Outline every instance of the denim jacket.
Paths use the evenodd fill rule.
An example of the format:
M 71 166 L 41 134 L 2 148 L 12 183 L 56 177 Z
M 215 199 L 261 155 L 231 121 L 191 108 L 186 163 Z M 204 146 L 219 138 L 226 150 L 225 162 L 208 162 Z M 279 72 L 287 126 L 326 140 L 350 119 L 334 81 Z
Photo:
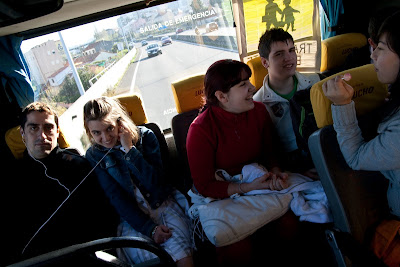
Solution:
M 101 159 L 109 149 L 97 144 L 89 148 L 86 153 L 86 157 L 94 167 L 100 159 L 101 161 L 95 171 L 99 181 L 108 198 L 123 220 L 127 221 L 134 229 L 148 236 L 151 236 L 151 232 L 156 225 L 148 215 L 140 209 L 136 200 L 134 193 L 135 187 L 138 187 L 143 195 L 150 205 L 152 209 L 157 209 L 172 192 L 172 188 L 164 184 L 164 175 L 159 144 L 155 134 L 149 129 L 143 126 L 138 126 L 140 133 L 140 137 L 135 147 L 126 153 L 117 148 L 112 148 L 102 161 Z

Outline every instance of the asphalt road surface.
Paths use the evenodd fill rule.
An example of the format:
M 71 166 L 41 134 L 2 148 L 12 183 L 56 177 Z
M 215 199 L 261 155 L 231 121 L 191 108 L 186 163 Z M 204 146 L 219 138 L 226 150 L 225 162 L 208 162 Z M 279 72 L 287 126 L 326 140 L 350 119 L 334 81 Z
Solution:
M 170 128 L 171 120 L 177 113 L 171 87 L 172 82 L 196 73 L 205 73 L 208 67 L 217 60 L 228 58 L 239 60 L 238 52 L 223 50 L 213 47 L 207 47 L 173 40 L 173 44 L 161 47 L 162 54 L 151 58 L 148 57 L 144 47 L 137 47 L 139 50 L 134 63 L 130 65 L 120 82 L 116 90 L 117 94 L 137 92 L 141 94 L 149 121 L 158 123 L 163 129 Z

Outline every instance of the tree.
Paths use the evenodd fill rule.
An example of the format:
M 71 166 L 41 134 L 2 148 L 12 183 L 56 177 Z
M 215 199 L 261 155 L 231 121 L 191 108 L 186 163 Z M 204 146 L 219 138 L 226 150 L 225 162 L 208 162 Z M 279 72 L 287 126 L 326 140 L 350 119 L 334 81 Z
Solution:
M 71 103 L 75 102 L 80 96 L 79 90 L 77 85 L 73 77 L 74 76 L 68 76 L 65 80 L 60 90 L 58 95 L 55 97 L 56 102 Z M 78 69 L 78 74 L 80 78 L 85 91 L 89 89 L 91 85 L 90 85 L 89 81 L 93 76 L 94 78 L 94 74 L 90 73 L 87 67 L 80 69 Z
M 89 80 L 95 76 L 95 74 L 91 73 L 87 67 L 85 67 L 81 69 L 78 69 L 78 73 L 85 91 L 89 89 L 91 86 L 89 82 Z
M 58 95 L 55 98 L 56 102 L 71 103 L 75 102 L 80 96 L 80 94 L 77 85 L 74 80 L 72 76 L 68 76 L 65 80 L 62 87 L 61 88 Z
M 192 7 L 193 11 L 193 13 L 201 12 L 207 10 L 207 6 L 206 8 L 201 0 L 192 0 L 192 3 L 189 5 Z

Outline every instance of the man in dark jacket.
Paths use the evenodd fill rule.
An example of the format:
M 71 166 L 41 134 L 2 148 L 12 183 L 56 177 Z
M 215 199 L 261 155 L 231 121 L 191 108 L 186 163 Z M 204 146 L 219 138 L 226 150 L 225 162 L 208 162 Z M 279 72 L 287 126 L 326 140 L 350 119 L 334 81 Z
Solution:
M 12 263 L 61 248 L 101 238 L 116 236 L 117 217 L 115 212 L 107 200 L 91 170 L 92 169 L 86 159 L 74 150 L 58 148 L 57 139 L 59 135 L 58 118 L 56 114 L 48 105 L 36 102 L 28 105 L 22 112 L 20 133 L 27 148 L 22 159 L 14 161 L 11 167 L 15 171 L 6 179 L 2 179 L 3 189 L 9 193 L 2 196 L 2 217 L 8 220 L 3 220 L 2 233 L 2 238 L 5 249 L 2 254 L 0 265 Z

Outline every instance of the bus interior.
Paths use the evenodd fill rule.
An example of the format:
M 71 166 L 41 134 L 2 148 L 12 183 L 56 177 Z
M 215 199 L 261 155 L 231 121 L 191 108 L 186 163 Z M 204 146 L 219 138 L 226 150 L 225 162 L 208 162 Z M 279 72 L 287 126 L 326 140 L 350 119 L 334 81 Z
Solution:
M 269 27 L 282 27 L 294 37 L 298 61 L 297 71 L 320 73 L 329 78 L 342 72 L 352 72 L 358 95 L 354 95 L 360 103 L 360 115 L 372 111 L 380 105 L 388 89 L 375 79 L 372 64 L 344 70 L 345 58 L 354 50 L 367 44 L 369 17 L 378 9 L 390 6 L 400 7 L 400 1 L 392 0 L 377 1 L 367 0 L 308 0 L 274 1 L 282 10 L 289 3 L 296 11 L 292 24 L 277 20 L 267 22 L 264 13 L 266 1 L 256 0 L 64 0 L 39 0 L 13 1 L 1 0 L 0 39 L 1 114 L 5 123 L 1 131 L 4 162 L 20 157 L 25 148 L 18 130 L 18 118 L 21 108 L 34 101 L 44 102 L 54 106 L 59 116 L 62 139 L 59 146 L 76 148 L 83 156 L 90 143 L 84 132 L 82 106 L 89 100 L 103 95 L 118 98 L 126 108 L 136 125 L 147 125 L 155 132 L 160 144 L 164 163 L 168 168 L 170 182 L 185 195 L 192 185 L 186 154 L 186 135 L 191 122 L 195 119 L 203 103 L 203 84 L 205 71 L 214 62 L 221 59 L 241 60 L 252 69 L 251 83 L 259 90 L 267 71 L 261 63 L 257 48 L 259 38 Z M 338 146 L 332 126 L 328 100 L 322 96 L 321 82 L 313 86 L 314 98 L 313 107 L 319 129 L 310 137 L 309 144 L 312 156 L 332 209 L 334 221 L 331 228 L 327 229 L 326 236 L 337 266 L 382 264 L 364 248 L 365 235 L 374 224 L 387 213 L 386 192 L 387 184 L 384 178 L 380 185 L 372 184 L 380 173 L 351 170 L 344 161 Z M 27 266 L 53 264 L 71 254 L 90 251 L 100 251 L 121 246 L 143 247 L 159 255 L 160 261 L 148 265 L 170 266 L 174 265 L 167 253 L 153 244 L 136 239 L 104 237 L 106 239 L 76 245 L 58 253 L 51 253 L 19 263 L 14 266 Z M 206 257 L 210 248 L 199 246 L 199 257 Z M 108 261 L 112 265 L 127 266 L 114 257 Z M 154 46 L 158 51 L 149 52 Z M 368 94 L 371 87 L 375 93 Z

